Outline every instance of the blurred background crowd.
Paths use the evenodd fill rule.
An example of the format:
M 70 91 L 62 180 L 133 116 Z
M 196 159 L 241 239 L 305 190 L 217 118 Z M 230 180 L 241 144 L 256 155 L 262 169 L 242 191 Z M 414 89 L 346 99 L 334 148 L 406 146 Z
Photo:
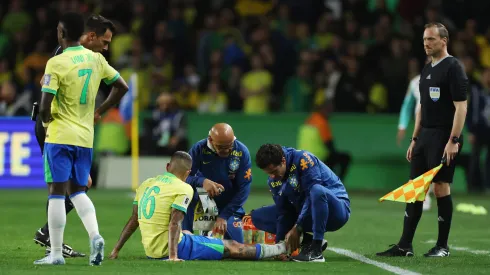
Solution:
M 376 0 L 106 0 L 64 0 L 52 1 L 2 0 L 0 12 L 0 116 L 29 116 L 33 102 L 40 99 L 39 81 L 53 49 L 57 46 L 56 29 L 58 15 L 63 11 L 73 10 L 88 14 L 97 13 L 113 21 L 118 29 L 105 56 L 127 81 L 133 73 L 138 77 L 139 107 L 146 114 L 140 135 L 143 153 L 165 155 L 175 150 L 188 148 L 186 112 L 212 113 L 239 112 L 246 114 L 265 114 L 273 112 L 297 112 L 327 114 L 331 112 L 364 113 L 398 113 L 406 94 L 409 81 L 421 71 L 426 59 L 422 43 L 423 28 L 425 23 L 437 21 L 444 23 L 450 32 L 449 52 L 463 63 L 471 84 L 468 92 L 486 100 L 488 115 L 481 123 L 476 119 L 473 133 L 481 136 L 479 146 L 483 147 L 489 143 L 490 100 L 488 94 L 490 81 L 490 33 L 490 17 L 486 14 L 490 7 L 490 1 Z M 102 85 L 99 97 L 100 102 L 108 94 L 109 88 Z M 115 121 L 125 122 L 114 112 L 106 116 Z M 322 138 L 328 142 L 330 133 L 322 132 Z M 129 148 L 124 146 L 119 153 L 127 153 Z M 340 157 L 346 163 L 348 156 Z

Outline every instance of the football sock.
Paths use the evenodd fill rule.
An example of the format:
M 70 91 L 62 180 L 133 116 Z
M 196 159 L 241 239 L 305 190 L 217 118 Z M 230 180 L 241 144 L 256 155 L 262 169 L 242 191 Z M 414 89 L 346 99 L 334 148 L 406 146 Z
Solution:
M 450 230 L 453 211 L 453 207 L 451 195 L 438 198 L 437 197 L 438 213 L 438 235 L 437 246 L 439 246 L 447 248 L 448 242 L 448 238 Z
M 407 203 L 405 213 L 403 231 L 402 236 L 398 244 L 401 248 L 412 248 L 412 243 L 417 226 L 422 214 L 423 208 L 423 202 L 417 201 L 414 203 Z
M 85 192 L 77 192 L 70 196 L 72 202 L 89 235 L 90 239 L 99 234 L 99 230 L 96 215 L 95 208 L 92 202 Z
M 302 244 L 307 244 L 311 243 L 313 239 L 313 235 L 312 234 L 308 232 L 304 232 L 303 235 Z
M 256 244 L 257 253 L 256 254 L 256 258 L 259 259 L 268 258 L 280 255 L 286 253 L 286 244 L 283 242 L 273 245 L 260 244 Z
M 67 215 L 74 207 L 72 203 L 67 196 L 65 199 L 65 209 Z M 48 221 L 41 229 L 41 232 L 47 236 L 49 238 L 49 225 Z M 49 203 L 49 199 L 48 198 L 46 205 L 46 212 L 48 212 Z
M 50 200 L 48 208 L 48 220 L 50 237 L 51 249 L 51 256 L 56 257 L 54 258 L 62 257 L 62 251 L 63 235 L 66 222 L 66 213 L 64 209 L 64 203 L 65 197 L 61 196 L 51 195 L 49 199 Z
M 313 240 L 312 242 L 311 249 L 314 251 L 321 251 L 322 243 L 323 240 Z

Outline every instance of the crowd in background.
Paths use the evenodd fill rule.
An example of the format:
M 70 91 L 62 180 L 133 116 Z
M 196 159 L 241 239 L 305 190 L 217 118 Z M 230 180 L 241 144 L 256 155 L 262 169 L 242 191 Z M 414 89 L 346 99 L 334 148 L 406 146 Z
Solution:
M 490 87 L 490 74 L 483 73 L 490 65 L 490 20 L 486 13 L 490 7 L 489 1 L 444 1 L 408 0 L 336 0 L 314 1 L 279 0 L 105 0 L 66 0 L 50 1 L 2 0 L 0 12 L 0 116 L 29 115 L 33 102 L 40 99 L 39 81 L 52 51 L 57 45 L 56 32 L 57 18 L 61 11 L 75 10 L 87 14 L 98 13 L 115 22 L 117 31 L 105 56 L 127 81 L 133 73 L 137 76 L 140 108 L 150 114 L 145 122 L 142 138 L 150 146 L 142 151 L 168 153 L 164 147 L 179 148 L 188 147 L 185 132 L 185 112 L 219 113 L 233 111 L 249 114 L 264 114 L 268 112 L 312 112 L 316 106 L 328 101 L 335 112 L 382 113 L 398 113 L 404 99 L 409 81 L 419 73 L 426 59 L 422 44 L 423 27 L 426 22 L 440 21 L 450 30 L 449 53 L 461 60 L 472 85 L 469 90 L 485 101 Z M 107 96 L 109 88 L 102 84 L 99 100 Z M 473 117 L 471 127 L 478 127 L 478 119 Z M 486 129 L 483 136 L 489 135 Z
M 405 0 L 339 0 L 317 1 L 246 0 L 224 1 L 220 0 L 144 1 L 115 0 L 111 1 L 81 0 L 39 1 L 12 0 L 2 2 L 0 44 L 0 74 L 2 115 L 21 115 L 29 111 L 28 104 L 39 98 L 39 80 L 51 51 L 57 45 L 56 34 L 57 15 L 62 11 L 75 10 L 86 13 L 97 12 L 116 22 L 117 30 L 107 54 L 111 64 L 121 71 L 124 77 L 135 71 L 141 79 L 138 84 L 141 95 L 141 107 L 148 110 L 156 107 L 157 98 L 162 92 L 174 94 L 181 109 L 194 111 L 217 113 L 228 111 L 241 111 L 248 114 L 262 114 L 270 111 L 309 112 L 315 103 L 326 99 L 334 102 L 335 112 L 399 112 L 409 80 L 418 73 L 425 60 L 421 39 L 424 24 L 431 21 L 442 21 L 450 31 L 450 52 L 464 63 L 468 74 L 475 82 L 479 81 L 481 69 L 490 66 L 490 29 L 487 17 L 480 14 L 486 1 L 474 1 L 461 5 L 462 1 L 438 7 L 439 1 Z

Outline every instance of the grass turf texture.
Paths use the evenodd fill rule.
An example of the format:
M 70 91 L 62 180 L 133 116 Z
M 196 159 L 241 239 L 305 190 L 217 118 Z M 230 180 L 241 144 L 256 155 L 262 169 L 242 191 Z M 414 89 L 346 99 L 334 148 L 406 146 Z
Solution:
M 306 272 L 313 274 L 390 274 L 390 272 L 329 251 L 325 251 L 326 263 L 302 263 L 267 261 L 234 261 L 230 260 L 214 262 L 199 261 L 176 263 L 145 259 L 139 229 L 126 244 L 116 260 L 109 260 L 108 257 L 122 229 L 130 215 L 132 207 L 132 198 L 130 192 L 118 191 L 94 190 L 88 193 L 95 203 L 101 233 L 106 240 L 105 259 L 101 267 L 88 266 L 89 243 L 87 234 L 75 210 L 68 215 L 64 241 L 75 249 L 87 253 L 86 258 L 66 259 L 66 266 L 34 266 L 33 261 L 44 257 L 44 249 L 32 242 L 35 231 L 46 221 L 45 211 L 46 191 L 18 190 L 1 190 L 0 195 L 0 203 L 2 211 L 2 225 L 0 229 L 0 274 L 82 274 L 93 273 L 116 274 L 154 274 L 158 273 L 171 274 L 294 274 Z M 431 210 L 424 213 L 415 236 L 414 245 L 416 256 L 412 258 L 378 258 L 374 254 L 397 242 L 401 234 L 404 204 L 392 202 L 377 203 L 377 199 L 385 194 L 351 193 L 352 209 L 351 218 L 345 227 L 338 231 L 326 235 L 331 247 L 346 249 L 374 260 L 415 272 L 426 274 L 487 274 L 490 261 L 490 244 L 490 220 L 488 216 L 476 216 L 455 211 L 450 236 L 450 246 L 465 247 L 473 251 L 485 250 L 479 255 L 464 251 L 451 250 L 452 255 L 448 258 L 424 258 L 422 254 L 432 247 L 433 243 L 425 242 L 437 239 L 437 209 L 435 200 Z M 246 204 L 246 211 L 272 202 L 268 192 L 257 192 L 251 194 Z M 463 202 L 483 205 L 490 211 L 490 203 L 487 197 L 477 197 L 465 195 L 454 195 L 454 204 Z

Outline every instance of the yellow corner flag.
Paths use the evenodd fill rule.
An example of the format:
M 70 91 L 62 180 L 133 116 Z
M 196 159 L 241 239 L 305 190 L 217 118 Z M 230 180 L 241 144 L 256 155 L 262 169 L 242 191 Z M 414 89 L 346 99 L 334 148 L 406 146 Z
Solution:
M 431 183 L 433 179 L 438 172 L 441 168 L 443 164 L 441 164 L 413 180 L 411 180 L 402 186 L 390 192 L 378 200 L 381 202 L 385 200 L 401 202 L 408 203 L 413 203 L 416 201 L 424 201 L 428 190 Z

